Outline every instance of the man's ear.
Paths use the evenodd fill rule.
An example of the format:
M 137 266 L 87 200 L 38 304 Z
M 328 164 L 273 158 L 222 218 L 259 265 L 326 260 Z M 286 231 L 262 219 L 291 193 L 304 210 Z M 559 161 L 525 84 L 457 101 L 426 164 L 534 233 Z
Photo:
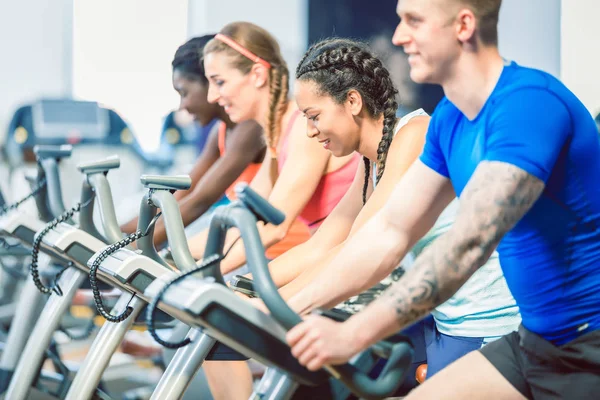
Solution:
M 457 16 L 456 23 L 456 33 L 457 37 L 460 42 L 465 43 L 473 39 L 474 37 L 477 26 L 477 21 L 475 16 L 471 10 L 465 8 L 460 11 Z

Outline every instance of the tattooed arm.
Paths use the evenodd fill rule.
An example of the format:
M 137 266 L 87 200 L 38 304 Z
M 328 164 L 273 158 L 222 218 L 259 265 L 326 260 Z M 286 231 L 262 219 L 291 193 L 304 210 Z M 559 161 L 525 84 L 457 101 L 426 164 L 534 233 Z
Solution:
M 523 216 L 531 207 L 543 191 L 544 184 L 541 180 L 510 164 L 499 162 L 481 162 L 462 193 L 459 213 L 453 227 L 445 234 L 441 236 L 422 253 L 411 270 L 361 313 L 357 314 L 341 325 L 312 316 L 288 333 L 288 340 L 293 347 L 293 354 L 310 369 L 315 369 L 324 364 L 342 362 L 361 350 L 415 322 L 452 296 L 481 265 L 485 263 L 502 238 Z M 395 208 L 397 215 L 389 218 L 401 218 L 405 210 Z M 324 340 L 329 332 L 334 332 L 332 340 Z M 316 340 L 301 339 L 306 336 Z

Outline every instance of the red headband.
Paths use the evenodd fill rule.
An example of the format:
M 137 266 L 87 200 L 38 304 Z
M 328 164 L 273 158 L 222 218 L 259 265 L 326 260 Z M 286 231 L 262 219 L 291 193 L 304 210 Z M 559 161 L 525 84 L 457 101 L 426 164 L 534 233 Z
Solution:
M 271 68 L 271 64 L 265 60 L 259 57 L 235 41 L 229 37 L 220 33 L 215 35 L 215 39 L 219 40 L 223 42 L 255 63 L 258 63 L 269 69 Z

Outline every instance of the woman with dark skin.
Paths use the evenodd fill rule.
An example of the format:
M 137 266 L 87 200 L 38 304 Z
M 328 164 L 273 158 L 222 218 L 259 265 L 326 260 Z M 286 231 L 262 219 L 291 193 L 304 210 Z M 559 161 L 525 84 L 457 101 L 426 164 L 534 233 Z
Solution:
M 175 192 L 185 227 L 200 217 L 227 192 L 231 185 L 241 180 L 248 182 L 252 179 L 264 157 L 266 148 L 262 130 L 259 124 L 253 121 L 246 121 L 236 124 L 231 121 L 222 107 L 217 104 L 212 104 L 207 101 L 208 85 L 202 60 L 203 46 L 215 35 L 207 35 L 201 37 L 193 38 L 178 48 L 172 63 L 173 73 L 172 77 L 174 89 L 179 93 L 181 99 L 179 109 L 186 110 L 198 124 L 205 126 L 215 119 L 220 121 L 211 130 L 206 145 L 189 174 L 192 180 L 192 185 L 189 190 Z M 167 240 L 164 222 L 160 218 L 155 227 L 154 242 L 157 247 L 163 245 Z M 137 228 L 138 219 L 136 218 L 121 226 L 122 231 L 128 234 L 134 232 Z M 224 142 L 219 143 L 221 126 L 224 125 Z

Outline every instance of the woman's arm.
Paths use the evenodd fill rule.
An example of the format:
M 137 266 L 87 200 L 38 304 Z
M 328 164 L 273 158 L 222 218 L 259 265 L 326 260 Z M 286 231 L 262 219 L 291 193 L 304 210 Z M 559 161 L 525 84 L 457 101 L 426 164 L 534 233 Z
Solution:
M 330 285 L 336 273 L 330 264 L 343 249 L 350 238 L 376 214 L 388 201 L 394 189 L 412 164 L 417 160 L 424 146 L 429 117 L 415 117 L 397 133 L 389 149 L 384 174 L 367 202 L 358 215 L 350 231 L 348 238 L 331 250 L 318 262 L 311 264 L 310 268 L 289 284 L 282 288 L 280 292 L 285 299 L 290 299 L 290 306 L 297 311 L 306 312 L 318 307 L 328 305 L 332 301 L 340 298 L 350 297 L 355 294 L 354 288 L 362 288 L 364 281 L 353 280 L 352 274 L 344 273 L 348 276 L 338 278 L 336 282 L 348 282 L 344 284 Z M 416 186 L 413 190 L 419 190 Z
M 207 142 L 199 157 L 197 159 L 189 175 L 192 181 L 190 189 L 183 191 L 176 191 L 174 195 L 178 201 L 191 194 L 198 182 L 204 174 L 219 157 L 219 150 L 217 144 L 219 123 L 216 123 L 211 129 Z M 138 217 L 136 217 L 121 226 L 122 231 L 127 234 L 137 231 Z
M 306 135 L 306 120 L 302 118 L 297 118 L 289 135 L 289 151 L 287 159 L 268 197 L 269 202 L 284 213 L 286 217 L 283 223 L 277 226 L 270 224 L 258 224 L 259 233 L 265 248 L 267 248 L 283 239 L 292 223 L 298 216 L 312 196 L 326 169 L 330 155 L 318 142 L 310 139 Z M 239 242 L 234 245 L 229 254 L 221 263 L 221 269 L 223 273 L 231 272 L 245 263 L 245 255 L 243 244 Z M 258 182 L 252 186 L 257 188 L 264 196 L 263 181 L 270 181 L 269 175 L 269 165 L 265 163 L 256 178 Z M 203 234 L 204 242 L 194 242 L 193 255 L 197 255 L 199 250 L 203 252 L 206 234 Z M 227 249 L 232 240 L 234 233 L 228 234 L 225 248 Z M 270 159 L 264 161 L 273 162 Z
M 236 124 L 227 141 L 227 150 L 221 158 L 218 147 L 218 132 L 212 132 L 208 142 L 197 164 L 198 168 L 194 168 L 191 175 L 193 181 L 198 180 L 192 190 L 184 197 L 180 199 L 179 206 L 184 226 L 188 225 L 198 218 L 205 212 L 217 201 L 244 170 L 264 152 L 265 146 L 260 126 L 252 121 Z M 165 242 L 167 238 L 164 223 L 160 219 L 155 228 L 154 237 L 155 244 L 160 244 Z
M 281 287 L 289 283 L 310 266 L 320 261 L 328 252 L 346 239 L 356 218 L 363 206 L 362 201 L 362 190 L 365 172 L 364 163 L 360 162 L 353 181 L 349 189 L 337 205 L 315 233 L 309 240 L 289 250 L 268 264 L 270 273 L 276 285 Z
M 189 174 L 192 181 L 190 189 L 177 191 L 173 194 L 178 201 L 188 196 L 193 192 L 200 180 L 215 162 L 219 159 L 220 155 L 218 144 L 218 134 L 221 123 L 219 120 L 211 129 L 205 145 L 201 153 Z
M 273 187 L 273 183 L 270 176 L 270 164 L 272 161 L 268 154 L 266 154 L 259 170 L 250 184 L 250 186 L 253 190 L 264 198 L 268 198 Z M 192 256 L 196 259 L 202 259 L 204 255 L 205 247 L 208 237 L 208 228 L 187 240 Z M 239 232 L 235 228 L 231 228 L 227 232 L 226 238 L 224 246 L 225 252 L 230 247 L 239 236 Z

